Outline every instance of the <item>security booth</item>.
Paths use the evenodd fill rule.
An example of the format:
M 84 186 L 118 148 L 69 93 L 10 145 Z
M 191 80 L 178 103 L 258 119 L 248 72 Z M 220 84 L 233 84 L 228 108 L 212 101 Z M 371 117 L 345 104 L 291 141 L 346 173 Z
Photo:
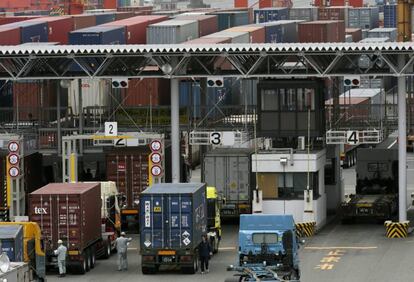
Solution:
M 315 137 L 323 136 L 325 133 L 324 80 L 313 80 L 263 80 L 258 83 L 258 135 L 268 137 L 287 137 L 308 136 L 308 122 L 310 122 L 310 136 Z

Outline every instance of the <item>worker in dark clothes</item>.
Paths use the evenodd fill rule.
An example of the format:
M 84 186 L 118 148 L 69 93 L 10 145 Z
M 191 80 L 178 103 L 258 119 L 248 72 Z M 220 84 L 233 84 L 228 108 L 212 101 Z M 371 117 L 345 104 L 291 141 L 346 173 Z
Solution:
M 199 246 L 199 254 L 201 266 L 201 274 L 204 274 L 204 271 L 209 272 L 209 261 L 210 257 L 212 254 L 212 249 L 209 241 L 208 240 L 207 235 L 202 235 L 202 241 Z

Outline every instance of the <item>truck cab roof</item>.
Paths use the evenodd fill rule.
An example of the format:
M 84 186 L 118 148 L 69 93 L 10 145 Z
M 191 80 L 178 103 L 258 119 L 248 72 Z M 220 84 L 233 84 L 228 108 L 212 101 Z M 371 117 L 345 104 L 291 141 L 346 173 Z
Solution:
M 293 230 L 295 229 L 295 225 L 294 220 L 292 215 L 284 215 L 262 214 L 253 214 L 249 215 L 240 215 L 240 231 L 245 230 L 259 230 L 263 231 L 270 230 L 276 230 L 280 231 Z

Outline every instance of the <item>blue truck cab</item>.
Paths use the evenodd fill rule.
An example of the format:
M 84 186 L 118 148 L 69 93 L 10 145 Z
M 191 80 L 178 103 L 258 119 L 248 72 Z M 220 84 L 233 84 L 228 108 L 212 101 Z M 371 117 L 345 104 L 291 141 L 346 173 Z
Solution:
M 267 267 L 272 266 L 277 267 L 280 276 L 291 280 L 299 280 L 300 275 L 298 254 L 299 244 L 296 236 L 294 219 L 292 215 L 253 214 L 248 215 L 240 215 L 239 245 L 239 267 L 245 267 L 263 265 Z

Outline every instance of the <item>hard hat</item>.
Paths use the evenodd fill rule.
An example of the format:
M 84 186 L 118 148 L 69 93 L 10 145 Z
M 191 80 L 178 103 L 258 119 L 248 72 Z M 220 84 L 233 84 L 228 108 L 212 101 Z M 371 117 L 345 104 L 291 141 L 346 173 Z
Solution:
M 58 244 L 63 244 L 63 242 L 60 238 L 58 241 Z
M 121 232 L 121 236 L 125 236 L 127 234 L 125 232 Z

